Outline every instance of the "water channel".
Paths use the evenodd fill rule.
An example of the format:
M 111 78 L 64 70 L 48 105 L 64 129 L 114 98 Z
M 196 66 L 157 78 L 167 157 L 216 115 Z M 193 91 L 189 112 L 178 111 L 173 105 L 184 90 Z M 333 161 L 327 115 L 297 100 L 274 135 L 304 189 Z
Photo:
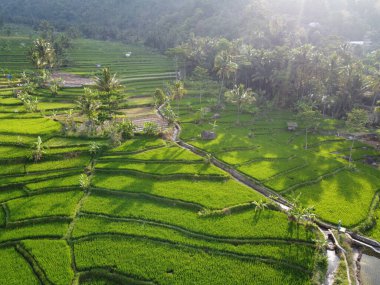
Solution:
M 380 255 L 376 255 L 373 253 L 369 251 L 365 250 L 362 255 L 360 262 L 360 277 L 363 285 L 380 285 Z

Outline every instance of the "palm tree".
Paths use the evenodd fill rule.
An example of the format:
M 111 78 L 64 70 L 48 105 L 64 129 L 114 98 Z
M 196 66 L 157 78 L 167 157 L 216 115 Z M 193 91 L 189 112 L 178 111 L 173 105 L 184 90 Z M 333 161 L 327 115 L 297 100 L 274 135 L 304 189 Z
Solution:
M 172 98 L 172 100 L 177 100 L 177 114 L 179 117 L 179 105 L 180 101 L 186 93 L 186 91 L 184 87 L 184 85 L 182 81 L 176 81 L 171 88 Z
M 209 79 L 209 77 L 208 70 L 199 66 L 197 66 L 194 71 L 193 73 L 194 79 L 198 80 L 200 82 L 199 95 L 200 104 L 200 108 L 202 108 L 202 95 L 205 81 Z
M 319 121 L 321 116 L 319 110 L 314 110 L 312 105 L 309 103 L 305 103 L 307 102 L 300 101 L 297 106 L 299 110 L 297 115 L 300 120 L 304 124 L 305 128 L 305 148 L 307 151 L 308 147 L 308 133 L 311 128 L 315 128 L 319 125 Z
M 112 99 L 113 95 L 117 95 L 118 90 L 120 89 L 121 85 L 115 74 L 112 75 L 109 68 L 103 68 L 101 76 L 95 77 L 95 87 L 100 93 L 105 95 L 106 99 L 106 103 L 108 106 L 108 110 L 110 114 L 112 110 L 112 104 L 114 103 Z
M 355 132 L 360 132 L 365 130 L 365 126 L 368 122 L 368 115 L 366 111 L 362 109 L 353 109 L 347 116 L 346 124 L 348 131 L 352 132 L 352 143 L 350 149 L 349 161 L 349 165 L 351 168 L 352 158 L 352 154 L 354 145 L 356 138 Z
M 98 111 L 102 105 L 102 103 L 98 100 L 97 99 L 97 94 L 92 91 L 92 90 L 88 88 L 84 88 L 84 93 L 79 99 L 76 103 L 82 114 L 86 116 L 90 124 L 91 128 L 91 130 L 95 120 L 96 120 L 98 115 Z
M 264 210 L 268 208 L 268 203 L 266 201 L 262 200 L 258 201 L 255 201 L 251 203 L 255 206 L 255 212 L 263 211 Z
M 38 39 L 33 42 L 33 45 L 29 52 L 29 55 L 32 62 L 35 66 L 36 68 L 41 69 L 50 68 L 54 67 L 54 66 L 56 62 L 56 54 L 54 49 L 51 43 L 46 40 L 42 39 Z
M 242 83 L 238 86 L 235 85 L 234 89 L 227 92 L 226 91 L 226 95 L 227 101 L 237 106 L 237 123 L 240 123 L 240 115 L 242 111 L 243 106 L 250 107 L 256 100 L 253 91 L 250 89 L 245 89 L 245 87 Z
M 301 219 L 303 219 L 312 222 L 316 217 L 316 216 L 314 212 L 314 207 L 304 207 L 300 201 L 301 196 L 301 192 L 298 196 L 292 199 L 292 207 L 289 209 L 288 214 L 290 217 L 295 219 L 297 223 L 300 223 Z
M 222 100 L 222 92 L 225 82 L 225 80 L 230 78 L 233 74 L 235 74 L 238 68 L 238 65 L 234 62 L 232 61 L 232 57 L 228 51 L 224 50 L 218 54 L 215 59 L 214 68 L 216 71 L 221 81 L 221 86 L 219 94 L 219 102 L 217 103 L 221 104 Z

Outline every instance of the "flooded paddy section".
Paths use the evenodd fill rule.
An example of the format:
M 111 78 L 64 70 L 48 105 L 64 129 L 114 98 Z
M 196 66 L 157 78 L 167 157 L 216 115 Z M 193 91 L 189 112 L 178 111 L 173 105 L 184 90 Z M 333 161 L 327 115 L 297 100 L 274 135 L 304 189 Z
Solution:
M 379 285 L 380 283 L 380 254 L 377 254 L 372 251 L 365 249 L 361 255 L 360 260 L 360 275 L 361 283 L 364 285 Z

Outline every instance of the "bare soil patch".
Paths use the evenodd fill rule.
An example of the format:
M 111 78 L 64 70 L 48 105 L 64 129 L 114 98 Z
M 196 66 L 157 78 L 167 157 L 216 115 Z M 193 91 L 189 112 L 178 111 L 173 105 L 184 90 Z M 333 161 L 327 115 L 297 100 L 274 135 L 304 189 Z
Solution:
M 94 84 L 94 82 L 91 78 L 87 78 L 79 76 L 74 74 L 59 72 L 55 72 L 52 74 L 52 78 L 55 79 L 59 79 L 60 77 L 63 81 L 64 88 L 65 87 L 73 88 L 77 87 L 81 87 Z

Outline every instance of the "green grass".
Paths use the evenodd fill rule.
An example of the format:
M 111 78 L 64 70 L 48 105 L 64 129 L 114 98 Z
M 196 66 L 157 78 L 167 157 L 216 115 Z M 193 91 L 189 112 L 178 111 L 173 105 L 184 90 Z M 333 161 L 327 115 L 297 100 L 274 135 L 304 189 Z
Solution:
M 4 202 L 8 200 L 18 198 L 27 195 L 25 191 L 24 190 L 16 189 L 4 189 L 0 190 L 0 202 Z
M 372 238 L 378 241 L 380 240 L 380 208 L 379 206 L 375 212 L 376 223 L 373 229 L 372 229 L 365 234 L 369 235 Z
M 71 168 L 77 168 L 81 170 L 82 169 L 89 163 L 89 158 L 85 156 L 81 156 L 83 157 L 64 159 L 66 160 L 50 161 L 43 161 L 36 163 L 28 164 L 26 168 L 27 172 L 34 172 L 52 170 L 52 169 L 57 170 Z
M 153 160 L 182 161 L 198 161 L 202 160 L 200 157 L 194 154 L 187 150 L 174 146 L 169 146 L 162 149 L 158 149 L 148 150 L 142 153 L 132 154 L 127 154 L 115 156 L 115 155 L 104 156 L 103 159 L 114 158 L 132 159 L 139 160 Z
M 192 231 L 202 233 L 207 235 L 232 238 L 270 238 L 297 239 L 306 240 L 311 238 L 311 234 L 302 227 L 297 229 L 295 225 L 289 223 L 285 214 L 275 211 L 269 210 L 257 213 L 253 210 L 237 213 L 231 215 L 208 217 L 200 217 L 196 211 L 178 207 L 175 202 L 165 204 L 140 198 L 128 197 L 128 199 L 122 199 L 115 197 L 92 194 L 85 202 L 83 208 L 84 212 L 104 214 L 119 217 L 128 217 L 154 221 L 165 223 L 188 229 Z M 276 225 L 275 227 L 269 227 L 270 223 Z
M 229 180 L 225 182 L 207 181 L 195 181 L 180 179 L 165 181 L 159 181 L 145 177 L 141 178 L 129 175 L 114 175 L 97 173 L 93 181 L 93 185 L 99 188 L 103 188 L 125 192 L 142 193 L 152 194 L 153 195 L 186 201 L 200 204 L 208 208 L 221 209 L 226 207 L 262 199 L 260 195 L 233 180 Z
M 124 273 L 146 280 L 150 280 L 164 284 L 182 284 L 186 283 L 203 284 L 249 284 L 254 279 L 256 284 L 308 284 L 308 275 L 301 272 L 277 265 L 271 265 L 255 261 L 243 261 L 236 258 L 214 254 L 208 254 L 201 251 L 179 246 L 173 247 L 167 244 L 153 241 L 134 239 L 101 238 L 93 240 L 78 242 L 74 247 L 78 268 L 117 266 L 116 269 Z M 127 257 L 127 262 L 122 261 Z
M 2 165 L 2 167 L 0 169 L 0 175 L 7 175 L 16 174 L 20 174 L 24 172 L 24 165 L 22 164 L 9 164 L 7 165 Z
M 39 118 L 37 119 L 1 119 L 2 123 L 0 125 L 0 133 L 18 134 L 25 135 L 36 135 L 36 141 L 38 135 L 44 135 L 51 134 L 58 131 L 62 128 L 60 124 L 49 119 L 43 118 Z
M 168 164 L 152 163 L 132 163 L 115 161 L 105 162 L 101 161 L 96 165 L 97 169 L 110 169 L 129 170 L 133 170 L 142 172 L 147 173 L 163 175 L 180 174 L 202 174 L 221 175 L 225 176 L 225 173 L 214 166 L 202 163 L 196 164 L 178 164 L 172 163 Z
M 65 285 L 70 284 L 74 275 L 73 270 L 71 266 L 71 255 L 69 247 L 65 241 L 39 240 L 27 240 L 22 242 L 25 247 L 31 254 L 44 271 L 46 274 L 48 279 L 54 284 L 61 285 Z
M 33 190 L 35 191 L 40 189 L 49 188 L 53 188 L 66 187 L 75 186 L 79 187 L 80 174 L 77 174 L 66 177 L 57 179 L 53 179 L 41 181 L 40 182 L 30 183 L 25 185 L 29 190 Z
M 14 221 L 37 218 L 45 217 L 58 216 L 66 216 L 68 217 L 73 215 L 76 205 L 81 197 L 83 196 L 83 193 L 79 191 L 70 191 L 72 192 L 55 193 L 43 194 L 30 197 L 22 198 L 11 201 L 7 203 L 10 213 L 10 221 Z
M 13 248 L 0 248 L 0 269 L 1 267 L 0 282 L 1 284 L 14 285 L 20 284 L 31 285 L 35 285 L 40 284 L 37 278 L 34 274 L 32 269 L 25 259 Z
M 55 171 L 55 173 L 53 169 L 53 172 L 36 174 L 30 174 L 22 175 L 15 177 L 0 177 L 0 185 L 2 186 L 14 184 L 24 184 L 33 183 L 38 181 L 42 181 L 57 178 L 57 177 L 60 179 L 70 175 L 70 174 L 74 175 L 75 174 L 75 170 L 65 170 Z M 77 170 L 76 173 L 78 172 Z
M 306 162 L 300 159 L 294 158 L 296 159 L 272 160 L 257 161 L 237 167 L 238 170 L 258 180 L 265 180 L 281 173 L 295 168 L 305 166 Z
M 0 89 L 0 158 L 4 162 L 0 170 L 0 204 L 4 204 L 6 211 L 0 208 L 0 227 L 5 221 L 5 212 L 9 213 L 9 223 L 0 229 L 0 245 L 8 246 L 10 241 L 22 244 L 32 256 L 53 284 L 70 284 L 74 275 L 73 265 L 79 271 L 99 270 L 103 274 L 87 273 L 80 284 L 108 284 L 133 283 L 137 280 L 150 280 L 158 284 L 251 284 L 309 284 L 315 256 L 313 241 L 317 233 L 288 221 L 284 213 L 272 210 L 258 211 L 248 204 L 265 198 L 233 179 L 198 156 L 162 139 L 137 136 L 112 149 L 106 138 L 64 137 L 61 133 L 61 124 L 42 116 L 57 114 L 56 119 L 63 120 L 65 111 L 75 107 L 75 102 L 83 92 L 83 88 L 65 88 L 54 98 L 46 88 L 37 90 L 40 113 L 27 113 L 18 100 L 14 99 L 10 88 Z M 328 137 L 310 136 L 310 144 L 322 143 L 308 152 L 303 151 L 303 135 L 295 136 L 285 131 L 286 121 L 294 118 L 290 112 L 272 114 L 271 121 L 246 114 L 242 116 L 242 127 L 235 126 L 235 108 L 228 107 L 217 124 L 218 140 L 210 142 L 199 141 L 199 132 L 213 128 L 208 122 L 201 125 L 184 124 L 183 137 L 196 139 L 190 142 L 212 153 L 217 157 L 261 181 L 281 175 L 291 167 L 302 166 L 306 161 L 312 169 L 321 162 L 312 156 L 322 156 L 328 163 L 332 156 L 328 151 Z M 93 78 L 100 70 L 96 65 L 109 66 L 126 87 L 122 92 L 125 96 L 120 105 L 120 116 L 125 113 L 135 117 L 154 114 L 154 110 L 143 105 L 151 105 L 153 91 L 174 77 L 174 63 L 166 57 L 143 47 L 117 43 L 78 39 L 68 54 L 70 65 L 61 71 Z M 8 275 L 0 274 L 0 284 L 26 284 L 38 282 L 29 266 L 14 265 L 17 275 L 9 266 L 25 260 L 1 248 L 0 259 Z M 1 64 L 16 72 L 31 68 L 25 55 L 30 39 L 23 37 L 10 37 L 11 51 L 5 54 L 0 50 Z M 79 177 L 89 163 L 89 145 L 95 141 L 107 149 L 96 162 L 88 197 L 79 189 Z M 30 147 L 36 140 L 39 135 L 47 147 L 45 157 L 38 164 L 23 160 L 31 152 Z M 199 92 L 191 89 L 185 100 L 193 103 L 193 108 L 181 106 L 181 113 L 187 122 L 191 122 L 200 106 L 198 98 L 190 96 Z M 215 174 L 225 176 L 225 181 L 213 178 Z M 332 128 L 336 122 L 326 123 L 326 128 Z M 133 56 L 127 58 L 124 54 L 130 50 Z M 125 277 L 113 279 L 120 272 Z M 210 84 L 210 88 L 219 89 L 216 84 Z M 5 80 L 0 80 L 0 85 L 7 86 Z M 76 122 L 83 121 L 82 117 L 75 117 Z M 146 173 L 135 176 L 132 171 Z M 253 138 L 247 137 L 250 132 L 255 133 Z M 74 252 L 69 248 L 74 243 Z
M 5 226 L 6 222 L 5 212 L 4 212 L 3 208 L 0 208 L 0 227 Z
M 87 138 L 67 137 L 55 137 L 50 139 L 46 142 L 46 146 L 49 147 L 59 147 L 76 146 L 89 145 L 94 142 L 98 143 L 99 145 L 103 145 L 107 143 L 106 140 L 102 139 L 93 139 L 91 140 Z
M 9 228 L 0 231 L 0 243 L 8 241 L 17 240 L 22 240 L 34 238 L 42 238 L 40 237 L 49 238 L 62 238 L 67 232 L 69 225 L 63 222 L 52 222 L 47 224 L 30 224 L 25 226 L 21 226 L 13 228 Z
M 293 195 L 297 195 L 301 192 L 301 201 L 306 205 L 316 205 L 316 213 L 321 219 L 333 222 L 337 224 L 340 219 L 345 227 L 352 227 L 365 220 L 368 214 L 374 195 L 380 188 L 380 177 L 373 176 L 367 173 L 365 168 L 360 168 L 356 171 L 343 171 L 314 185 L 307 186 L 297 189 Z
M 212 141 L 202 141 L 199 136 L 202 130 L 208 130 L 212 129 L 211 122 L 199 124 L 191 123 L 197 117 L 186 105 L 190 103 L 195 107 L 199 104 L 196 96 L 188 96 L 181 102 L 181 115 L 185 116 L 187 123 L 182 124 L 183 131 L 181 137 L 189 143 L 208 152 L 224 162 L 231 165 L 241 172 L 259 181 L 267 187 L 289 197 L 302 192 L 301 201 L 307 205 L 314 205 L 318 216 L 325 221 L 337 224 L 340 219 L 346 227 L 356 226 L 366 218 L 375 193 L 380 189 L 379 179 L 380 175 L 378 169 L 367 167 L 358 163 L 359 171 L 351 173 L 343 170 L 349 164 L 343 157 L 348 156 L 351 142 L 340 137 L 315 133 L 309 133 L 308 138 L 309 149 L 305 149 L 305 134 L 302 128 L 302 122 L 298 122 L 300 126 L 299 130 L 295 132 L 288 132 L 285 125 L 289 121 L 298 121 L 294 113 L 283 111 L 272 111 L 267 114 L 246 115 L 242 117 L 241 125 L 235 125 L 234 111 L 229 105 L 221 115 L 221 119 L 217 120 L 216 125 L 217 139 Z M 357 141 L 353 153 L 353 159 L 361 161 L 366 155 L 379 156 L 379 152 Z M 333 131 L 344 126 L 343 122 L 335 120 L 327 119 L 322 121 L 322 130 Z M 208 116 L 212 116 L 212 111 Z
M 166 146 L 165 141 L 155 138 L 146 138 L 140 139 L 142 138 L 138 138 L 134 139 L 131 139 L 121 144 L 121 146 L 112 149 L 110 152 L 127 152 L 125 153 L 131 152 L 142 151 L 150 148 L 161 147 Z
M 313 264 L 313 254 L 315 249 L 310 245 L 276 243 L 276 241 L 252 243 L 233 244 L 233 240 L 231 243 L 212 240 L 205 240 L 201 238 L 197 238 L 177 230 L 168 228 L 163 226 L 148 224 L 146 222 L 115 220 L 86 217 L 81 217 L 76 223 L 73 235 L 76 238 L 85 237 L 94 234 L 104 233 L 105 234 L 115 234 L 133 236 L 152 239 L 167 240 L 173 243 L 188 245 L 195 247 L 202 247 L 239 254 L 247 254 L 253 256 L 273 259 L 292 263 L 306 268 L 312 270 Z
M 24 147 L 6 146 L 0 146 L 0 158 L 3 159 L 23 158 L 26 158 L 31 152 L 32 151 L 28 148 Z
M 28 136 L 15 134 L 11 135 L 5 134 L 0 134 L 0 142 L 6 143 L 23 144 L 30 144 L 36 141 L 37 138 L 34 136 Z

